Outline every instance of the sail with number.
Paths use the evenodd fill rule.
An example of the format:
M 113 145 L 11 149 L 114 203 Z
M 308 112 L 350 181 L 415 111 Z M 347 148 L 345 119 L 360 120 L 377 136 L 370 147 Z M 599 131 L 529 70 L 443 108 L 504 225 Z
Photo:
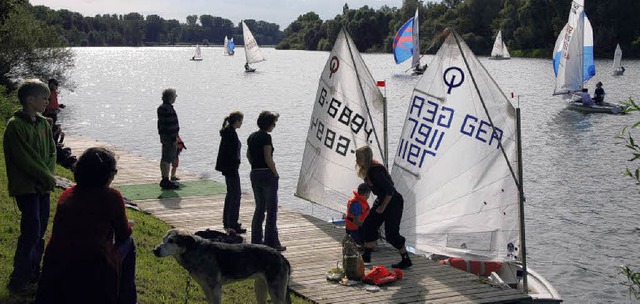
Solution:
M 319 204 L 333 210 L 343 212 L 347 201 L 362 180 L 357 175 L 355 168 L 355 149 L 368 144 L 374 152 L 374 158 L 383 160 L 385 155 L 384 122 L 384 102 L 382 94 L 349 35 L 343 29 L 339 34 L 321 74 L 313 108 L 295 195 L 302 198 Z
M 584 0 L 573 0 L 572 3 L 568 21 L 558 37 L 555 44 L 553 62 L 556 79 L 554 94 L 566 94 L 576 91 L 580 91 L 583 87 L 583 83 L 593 77 L 596 73 L 595 69 L 593 47 L 593 30 L 584 10 Z
M 516 164 L 516 130 L 515 109 L 484 67 L 455 31 L 451 32 L 413 91 L 395 157 L 391 174 L 397 190 L 404 198 L 404 209 L 400 232 L 407 240 L 407 244 L 421 251 L 474 260 L 514 260 L 513 249 L 519 246 L 519 193 L 513 169 Z
M 253 35 L 244 21 L 242 21 L 243 34 L 244 40 L 244 44 L 246 59 L 247 63 L 253 63 L 260 62 L 265 60 L 255 39 Z
M 492 50 L 490 59 L 510 59 L 510 55 L 508 51 L 507 47 L 503 40 L 501 31 L 499 31 L 494 42 L 494 44 Z

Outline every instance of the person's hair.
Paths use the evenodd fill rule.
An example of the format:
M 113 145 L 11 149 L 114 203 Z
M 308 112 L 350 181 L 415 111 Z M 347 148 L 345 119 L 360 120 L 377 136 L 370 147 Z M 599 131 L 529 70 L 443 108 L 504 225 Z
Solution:
M 279 114 L 274 112 L 268 111 L 262 111 L 259 115 L 257 120 L 257 124 L 258 126 L 261 130 L 265 130 L 269 128 L 271 126 L 276 123 L 279 117 Z
M 239 111 L 236 111 L 232 112 L 226 117 L 225 118 L 222 125 L 222 129 L 223 129 L 229 125 L 233 125 L 236 122 L 240 120 L 243 120 L 244 116 L 245 115 L 241 112 Z
M 362 183 L 358 186 L 357 191 L 360 195 L 364 195 L 370 193 L 371 191 L 369 186 L 365 183 Z
M 27 79 L 22 82 L 18 88 L 17 93 L 19 101 L 22 105 L 24 105 L 28 97 L 35 96 L 42 94 L 51 94 L 49 87 L 43 82 L 37 79 Z
M 364 146 L 357 148 L 355 154 L 356 154 L 356 158 L 360 158 L 363 160 L 364 164 L 365 165 L 361 166 L 356 163 L 356 168 L 358 173 L 358 177 L 365 178 L 368 170 L 373 164 L 373 153 L 371 148 L 367 145 L 368 146 Z
M 52 78 L 48 80 L 48 85 L 55 84 L 55 85 L 59 85 L 59 82 L 54 78 Z
M 93 187 L 101 187 L 106 186 L 108 181 L 117 173 L 116 166 L 116 158 L 114 153 L 107 149 L 102 147 L 93 147 L 86 150 L 80 157 L 75 165 L 74 176 L 78 187 L 82 188 Z
M 588 88 L 584 88 L 583 87 L 582 92 L 588 92 Z
M 169 102 L 175 95 L 176 97 L 176 90 L 172 88 L 168 88 L 162 91 L 162 100 L 164 103 Z
M 596 82 L 596 86 L 602 86 L 603 85 L 602 82 L 598 82 L 597 84 Z

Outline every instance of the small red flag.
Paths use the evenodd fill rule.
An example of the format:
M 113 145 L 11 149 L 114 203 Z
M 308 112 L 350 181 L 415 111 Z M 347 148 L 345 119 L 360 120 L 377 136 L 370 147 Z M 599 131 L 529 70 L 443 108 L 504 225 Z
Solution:
M 385 82 L 384 80 L 382 81 L 377 81 L 377 86 L 381 87 L 385 87 Z

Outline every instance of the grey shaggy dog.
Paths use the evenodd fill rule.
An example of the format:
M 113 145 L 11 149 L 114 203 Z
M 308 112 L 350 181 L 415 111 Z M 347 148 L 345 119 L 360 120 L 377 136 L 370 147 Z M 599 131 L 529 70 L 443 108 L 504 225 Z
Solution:
M 161 244 L 157 245 L 153 251 L 157 257 L 173 256 L 180 265 L 184 267 L 202 288 L 209 303 L 218 304 L 222 303 L 221 299 L 222 293 L 222 285 L 249 278 L 253 278 L 255 288 L 257 303 L 267 303 L 267 291 L 271 298 L 272 303 L 279 304 L 291 303 L 288 288 L 291 270 L 289 262 L 281 253 L 270 247 L 264 245 L 248 244 L 230 244 L 215 242 L 199 237 L 181 229 L 172 229 L 167 232 Z

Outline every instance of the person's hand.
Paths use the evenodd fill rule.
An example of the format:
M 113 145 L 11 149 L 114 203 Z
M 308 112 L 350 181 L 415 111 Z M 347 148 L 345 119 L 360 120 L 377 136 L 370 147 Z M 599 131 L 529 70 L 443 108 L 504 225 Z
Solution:
M 376 211 L 378 214 L 382 214 L 385 211 L 386 207 L 385 205 L 380 205 L 376 210 Z

